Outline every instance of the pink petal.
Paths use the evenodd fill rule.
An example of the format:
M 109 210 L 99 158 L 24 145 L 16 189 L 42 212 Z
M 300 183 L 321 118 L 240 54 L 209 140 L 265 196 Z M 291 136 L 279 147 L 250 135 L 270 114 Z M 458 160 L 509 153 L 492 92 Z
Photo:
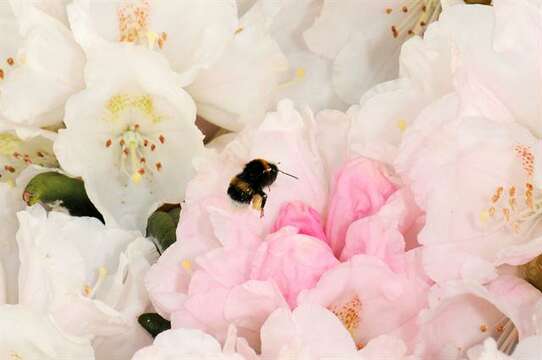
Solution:
M 318 239 L 306 235 L 296 234 L 294 229 L 287 227 L 269 236 L 254 255 L 254 261 L 252 266 L 251 279 L 274 281 L 291 307 L 295 307 L 297 296 L 300 291 L 312 288 L 318 281 L 321 275 L 331 268 L 339 264 L 326 243 Z
M 285 203 L 280 209 L 278 216 L 272 228 L 272 233 L 286 226 L 291 226 L 297 228 L 299 233 L 307 235 L 326 241 L 325 235 L 322 223 L 321 215 L 315 210 L 309 206 L 299 201 L 295 202 Z
M 385 170 L 384 166 L 374 161 L 360 157 L 347 163 L 336 175 L 334 181 L 331 191 L 326 229 L 327 238 L 335 254 L 340 255 L 345 243 L 345 239 L 348 228 L 353 221 L 376 213 L 383 205 L 396 188 L 385 175 Z

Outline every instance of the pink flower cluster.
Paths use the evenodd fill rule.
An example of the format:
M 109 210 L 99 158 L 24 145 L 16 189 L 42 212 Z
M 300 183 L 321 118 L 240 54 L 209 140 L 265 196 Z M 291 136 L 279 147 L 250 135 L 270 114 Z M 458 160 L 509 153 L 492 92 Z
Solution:
M 235 326 L 238 350 L 251 348 L 263 357 L 280 350 L 265 348 L 270 319 L 279 311 L 294 311 L 310 306 L 319 306 L 336 317 L 351 338 L 354 352 L 365 353 L 366 358 L 378 359 L 392 343 L 397 354 L 417 356 L 428 359 L 459 355 L 492 334 L 496 335 L 510 318 L 521 337 L 534 334 L 534 327 L 528 319 L 542 294 L 523 280 L 513 275 L 496 276 L 486 283 L 455 281 L 437 284 L 426 273 L 426 249 L 418 243 L 420 231 L 425 226 L 426 213 L 417 206 L 410 186 L 387 164 L 361 156 L 336 144 L 346 144 L 351 115 L 332 111 L 321 112 L 315 117 L 308 111 L 298 113 L 290 101 L 282 101 L 276 113 L 271 113 L 259 127 L 244 133 L 223 148 L 218 144 L 199 165 L 198 175 L 189 185 L 177 232 L 178 241 L 163 254 L 147 275 L 146 284 L 153 304 L 161 315 L 171 320 L 173 328 L 199 329 L 225 343 L 231 343 L 231 326 Z M 268 159 L 299 179 L 280 175 L 268 190 L 269 197 L 263 219 L 253 208 L 236 205 L 226 193 L 229 182 L 242 168 L 244 164 L 254 158 Z M 276 346 L 287 352 L 302 345 L 285 342 Z M 453 263 L 442 262 L 439 267 L 447 270 Z M 344 349 L 338 347 L 334 355 L 344 355 Z M 313 350 L 311 357 L 323 356 Z M 272 331 L 281 332 L 280 324 Z M 327 126 L 332 123 L 345 126 Z

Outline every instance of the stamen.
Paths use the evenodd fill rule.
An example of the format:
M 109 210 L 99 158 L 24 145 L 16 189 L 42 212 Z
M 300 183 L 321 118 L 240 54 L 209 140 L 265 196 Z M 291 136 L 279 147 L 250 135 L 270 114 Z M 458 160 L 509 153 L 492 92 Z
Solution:
M 407 15 L 402 18 L 399 24 L 393 24 L 390 26 L 391 34 L 394 38 L 398 39 L 399 38 L 404 39 L 403 35 L 421 35 L 425 32 L 425 27 L 430 23 L 436 20 L 440 14 L 441 10 L 441 5 L 439 0 L 411 0 L 401 6 L 398 10 Z M 391 14 L 392 10 L 390 7 L 385 9 L 386 14 Z
M 518 331 L 510 319 L 505 318 L 500 324 L 499 326 L 502 326 L 502 331 L 499 336 L 497 340 L 497 346 L 500 351 L 508 355 L 510 355 L 517 344 L 519 340 Z
M 95 284 L 94 287 L 92 287 L 88 285 L 84 285 L 83 290 L 83 294 L 89 298 L 93 298 L 100 287 L 103 283 L 108 273 L 106 268 L 102 266 L 98 270 L 98 276 Z
M 181 262 L 181 267 L 186 271 L 189 273 L 193 272 L 192 271 L 192 262 L 190 260 L 186 259 Z
M 304 68 L 300 67 L 295 69 L 294 76 L 291 80 L 285 82 L 279 85 L 280 88 L 284 88 L 297 84 L 304 79 L 306 75 L 306 71 Z
M 9 57 L 6 61 L 9 66 L 13 66 L 15 62 L 13 58 L 11 57 Z

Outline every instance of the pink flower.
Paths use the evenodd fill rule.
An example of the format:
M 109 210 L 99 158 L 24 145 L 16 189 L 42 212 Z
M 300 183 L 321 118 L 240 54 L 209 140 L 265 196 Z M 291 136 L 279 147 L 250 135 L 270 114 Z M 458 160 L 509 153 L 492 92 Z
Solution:
M 405 257 L 405 234 L 417 232 L 414 225 L 421 215 L 406 191 L 390 180 L 389 170 L 377 162 L 362 158 L 348 159 L 345 154 L 326 147 L 346 142 L 345 126 L 329 127 L 330 118 L 337 122 L 348 121 L 348 116 L 335 112 L 323 112 L 314 119 L 310 112 L 298 113 L 290 102 L 282 101 L 276 113 L 271 113 L 259 127 L 242 133 L 221 151 L 208 152 L 207 157 L 198 164 L 198 173 L 188 187 L 177 233 L 178 241 L 165 252 L 146 278 L 147 287 L 154 305 L 161 315 L 172 320 L 173 328 L 186 327 L 202 330 L 225 342 L 229 325 L 234 324 L 239 332 L 256 350 L 260 348 L 260 328 L 269 315 L 277 309 L 295 309 L 305 291 L 334 292 L 322 281 L 349 264 L 360 254 L 370 255 L 366 261 L 375 263 L 381 274 L 380 281 L 368 280 L 366 293 L 373 293 L 383 286 L 390 286 L 399 293 L 407 279 L 417 279 L 419 286 L 407 288 L 420 299 L 401 315 L 394 318 L 376 332 L 362 334 L 366 343 L 373 337 L 393 331 L 415 312 L 414 306 L 422 306 L 427 284 L 425 277 L 413 272 Z M 240 172 L 245 163 L 255 158 L 262 158 L 275 163 L 284 171 L 296 175 L 297 180 L 280 174 L 268 190 L 268 200 L 263 219 L 255 209 L 234 205 L 226 192 L 230 179 Z M 323 306 L 339 306 L 337 298 Z M 329 195 L 327 190 L 334 173 L 336 174 Z M 398 285 L 385 284 L 390 279 Z M 350 261 L 340 266 L 340 260 Z
M 411 343 L 417 331 L 416 320 L 419 311 L 427 305 L 427 295 L 430 285 L 426 278 L 421 275 L 420 257 L 417 251 L 412 251 L 407 254 L 407 259 L 404 269 L 398 273 L 391 270 L 387 264 L 375 257 L 364 255 L 358 255 L 327 272 L 323 275 L 316 287 L 308 289 L 301 293 L 298 299 L 300 304 L 318 304 L 331 310 L 343 323 L 354 339 L 358 346 L 362 347 L 372 339 L 385 334 L 392 334 Z

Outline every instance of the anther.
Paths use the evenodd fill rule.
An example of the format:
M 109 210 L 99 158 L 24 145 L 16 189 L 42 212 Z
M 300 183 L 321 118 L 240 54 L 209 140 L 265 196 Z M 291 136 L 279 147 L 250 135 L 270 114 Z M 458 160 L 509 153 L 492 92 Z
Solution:
M 165 143 L 165 137 L 162 135 L 160 135 L 159 138 L 160 143 L 163 144 Z
M 105 144 L 105 145 L 107 148 L 111 146 L 112 144 L 112 140 L 110 139 L 108 139 Z
M 7 60 L 7 64 L 11 66 L 15 65 L 13 64 L 15 63 L 13 58 L 11 57 L 10 56 Z
M 397 38 L 399 35 L 399 33 L 396 27 L 394 26 L 392 26 L 391 29 L 392 33 L 394 38 Z

